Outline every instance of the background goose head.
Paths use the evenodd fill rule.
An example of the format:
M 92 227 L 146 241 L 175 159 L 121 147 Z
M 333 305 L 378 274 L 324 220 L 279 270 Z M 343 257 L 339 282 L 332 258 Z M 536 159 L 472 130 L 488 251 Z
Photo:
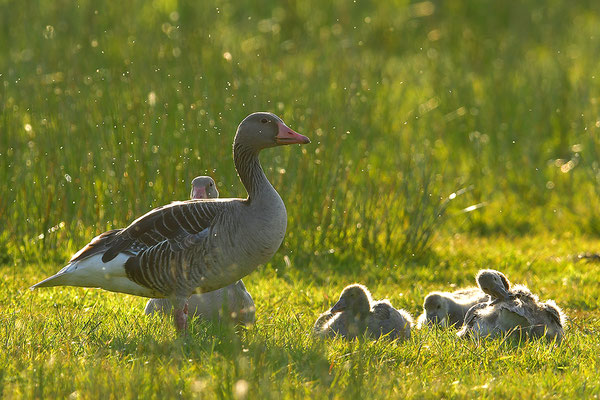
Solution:
M 508 300 L 511 296 L 509 291 L 510 289 L 510 283 L 504 274 L 498 271 L 489 269 L 479 271 L 476 277 L 477 283 L 481 290 L 495 299 L 502 300 Z
M 546 312 L 548 317 L 555 323 L 560 325 L 561 327 L 565 327 L 567 322 L 567 317 L 559 306 L 552 300 L 549 300 L 542 304 L 542 309 Z
M 207 176 L 196 176 L 192 181 L 192 187 L 190 197 L 192 199 L 201 199 L 218 198 L 219 194 L 214 181 L 211 177 Z
M 540 337 L 544 336 L 551 340 L 555 339 L 559 344 L 564 336 L 564 329 L 566 328 L 567 318 L 566 316 L 559 306 L 552 300 L 550 300 L 540 304 L 541 314 L 533 329 L 533 335 Z
M 426 296 L 423 306 L 426 314 L 426 322 L 436 324 L 444 324 L 448 314 L 449 310 L 448 303 L 448 299 L 440 293 L 435 293 L 435 292 Z
M 354 284 L 344 288 L 337 303 L 331 308 L 330 313 L 337 313 L 347 311 L 353 315 L 362 316 L 367 316 L 371 309 L 372 298 L 370 293 L 365 286 L 358 284 Z
M 238 127 L 234 142 L 234 147 L 241 146 L 255 151 L 256 152 L 266 148 L 290 144 L 305 144 L 310 143 L 309 138 L 298 133 L 289 128 L 279 117 L 274 114 L 266 112 L 256 112 L 248 116 L 242 121 Z

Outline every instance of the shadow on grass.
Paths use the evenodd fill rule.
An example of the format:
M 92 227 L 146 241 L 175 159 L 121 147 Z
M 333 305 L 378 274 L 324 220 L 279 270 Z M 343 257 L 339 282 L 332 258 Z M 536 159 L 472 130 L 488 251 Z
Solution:
M 144 321 L 144 316 L 131 318 L 116 313 L 109 329 L 99 329 L 81 340 L 89 340 L 92 347 L 97 349 L 100 357 L 116 357 L 124 361 L 142 359 L 157 359 L 162 362 L 180 365 L 191 363 L 219 365 L 230 378 L 234 375 L 243 375 L 250 370 L 257 374 L 261 371 L 270 371 L 272 375 L 287 374 L 292 365 L 311 365 L 311 369 L 297 368 L 303 381 L 318 381 L 322 384 L 332 380 L 329 376 L 329 364 L 325 343 L 313 339 L 297 321 L 292 318 L 286 321 L 262 321 L 260 325 L 247 328 L 230 324 L 194 319 L 190 322 L 187 335 L 177 335 L 171 319 L 163 316 L 152 316 L 149 321 Z M 281 329 L 282 324 L 290 329 Z

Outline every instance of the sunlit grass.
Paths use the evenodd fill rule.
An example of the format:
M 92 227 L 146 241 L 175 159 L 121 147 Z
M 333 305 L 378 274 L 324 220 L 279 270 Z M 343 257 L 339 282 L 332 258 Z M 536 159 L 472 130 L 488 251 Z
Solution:
M 257 324 L 246 330 L 200 322 L 193 323 L 188 337 L 178 338 L 170 320 L 142 315 L 144 299 L 91 289 L 69 288 L 29 291 L 26 286 L 43 276 L 37 266 L 22 267 L 13 275 L 8 267 L 3 270 L 0 338 L 6 350 L 0 356 L 4 395 L 10 397 L 67 396 L 75 392 L 84 397 L 101 397 L 117 393 L 122 397 L 170 397 L 183 396 L 236 397 L 236 390 L 247 390 L 248 397 L 361 396 L 387 398 L 392 395 L 413 398 L 498 396 L 569 397 L 587 397 L 600 390 L 595 367 L 598 362 L 598 288 L 594 283 L 600 278 L 600 270 L 593 264 L 578 265 L 564 259 L 551 259 L 570 253 L 582 243 L 564 240 L 553 245 L 541 242 L 539 237 L 512 242 L 455 237 L 438 250 L 439 260 L 424 264 L 384 268 L 368 265 L 361 271 L 330 268 L 326 261 L 293 268 L 282 273 L 273 265 L 249 276 L 246 283 L 257 304 Z M 342 287 L 349 282 L 360 280 L 370 288 L 375 298 L 389 297 L 392 303 L 417 315 L 425 292 L 456 285 L 472 285 L 474 273 L 482 266 L 501 267 L 514 282 L 527 284 L 543 299 L 554 298 L 571 317 L 564 342 L 558 347 L 542 340 L 529 342 L 458 340 L 453 330 L 427 329 L 415 332 L 407 342 L 318 340 L 310 335 L 312 323 L 322 310 L 332 305 Z M 320 282 L 302 272 L 307 270 L 324 272 Z M 584 241 L 582 245 L 591 246 L 598 242 Z
M 225 398 L 338 397 L 583 397 L 598 395 L 598 265 L 571 260 L 574 253 L 598 251 L 600 167 L 600 43 L 597 39 L 600 14 L 596 2 L 469 2 L 225 1 L 158 0 L 125 2 L 0 2 L 0 183 L 0 343 L 0 385 L 3 397 L 214 397 Z M 186 339 L 177 338 L 170 322 L 141 315 L 144 299 L 93 290 L 67 288 L 28 292 L 28 286 L 57 271 L 74 252 L 102 230 L 123 226 L 152 207 L 188 197 L 190 180 L 199 173 L 214 176 L 223 197 L 245 196 L 232 164 L 231 143 L 237 125 L 243 117 L 255 110 L 271 110 L 313 141 L 310 146 L 270 149 L 261 155 L 267 174 L 286 202 L 289 229 L 282 247 L 270 264 L 244 279 L 258 306 L 256 326 L 245 332 L 198 322 Z M 427 291 L 473 284 L 473 274 L 481 267 L 499 268 L 514 282 L 528 284 L 542 299 L 554 298 L 572 319 L 565 341 L 558 349 L 540 341 L 515 346 L 500 342 L 457 341 L 452 332 L 423 331 L 406 343 L 316 341 L 308 334 L 316 316 L 332 304 L 342 287 L 356 280 L 367 285 L 378 299 L 387 297 L 416 316 Z

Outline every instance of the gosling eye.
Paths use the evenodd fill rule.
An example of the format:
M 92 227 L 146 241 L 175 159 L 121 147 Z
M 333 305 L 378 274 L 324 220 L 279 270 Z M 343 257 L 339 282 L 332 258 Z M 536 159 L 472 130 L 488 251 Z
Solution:
M 211 183 L 210 181 L 209 186 L 212 187 L 213 185 L 212 181 Z
M 265 118 L 264 117 L 261 121 L 263 124 L 269 122 L 269 120 Z

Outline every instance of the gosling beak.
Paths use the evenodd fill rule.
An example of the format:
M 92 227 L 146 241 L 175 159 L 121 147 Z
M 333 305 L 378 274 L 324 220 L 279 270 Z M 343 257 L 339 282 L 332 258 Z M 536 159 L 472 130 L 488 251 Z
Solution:
M 344 311 L 346 308 L 347 307 L 345 299 L 340 299 L 330 310 L 331 313 L 338 313 Z
M 278 128 L 278 133 L 276 136 L 276 142 L 278 145 L 297 144 L 307 144 L 311 142 L 309 138 L 294 131 L 288 127 L 282 122 L 277 122 Z
M 499 294 L 498 298 L 502 299 L 503 300 L 509 300 L 511 297 L 511 293 L 509 293 L 503 286 L 500 290 L 499 288 Z

